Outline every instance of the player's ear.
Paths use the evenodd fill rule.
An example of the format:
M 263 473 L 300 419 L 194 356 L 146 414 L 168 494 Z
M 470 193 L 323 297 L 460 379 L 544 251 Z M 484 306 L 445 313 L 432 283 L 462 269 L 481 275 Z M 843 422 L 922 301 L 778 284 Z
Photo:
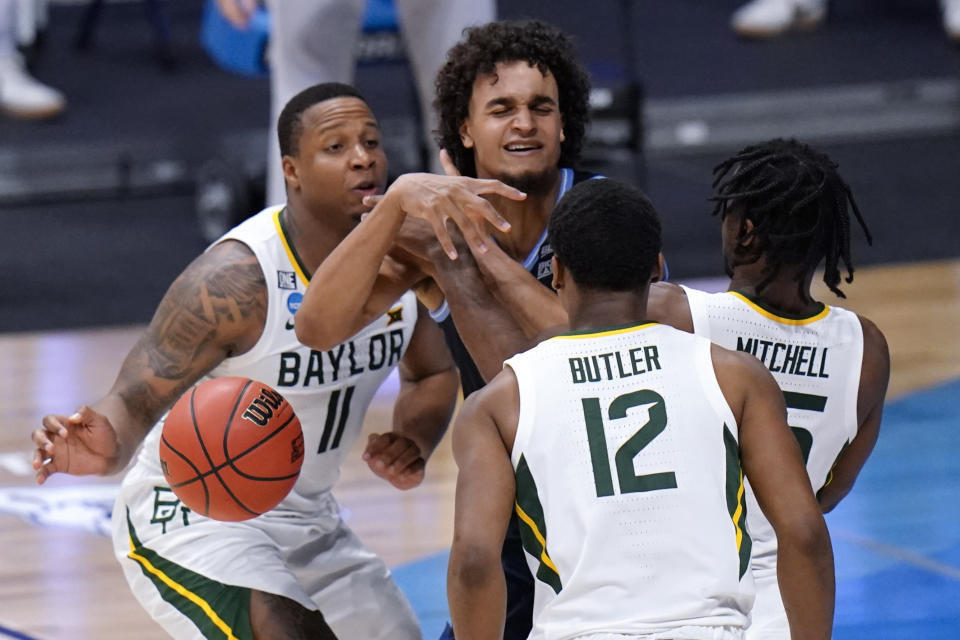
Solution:
M 474 142 L 472 136 L 470 135 L 468 123 L 465 120 L 461 125 L 459 129 L 460 138 L 462 143 L 465 148 L 470 149 L 474 147 Z
M 288 188 L 296 189 L 300 187 L 298 168 L 294 159 L 291 156 L 285 155 L 282 158 L 282 168 L 285 180 Z
M 657 260 L 652 270 L 651 274 L 650 283 L 663 281 L 664 271 L 664 258 L 661 251 L 658 255 Z
M 551 258 L 552 280 L 552 288 L 555 290 L 559 290 L 563 288 L 564 284 L 564 275 L 563 266 L 554 254 Z
M 755 226 L 752 220 L 744 216 L 741 215 L 738 227 L 738 244 L 744 248 L 749 248 L 752 244 L 754 237 L 753 233 Z

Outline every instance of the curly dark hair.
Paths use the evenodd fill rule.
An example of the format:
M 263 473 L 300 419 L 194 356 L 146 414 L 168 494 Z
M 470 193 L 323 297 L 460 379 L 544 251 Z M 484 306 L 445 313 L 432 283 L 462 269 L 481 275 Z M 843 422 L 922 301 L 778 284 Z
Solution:
M 714 168 L 714 215 L 724 215 L 732 207 L 754 224 L 752 235 L 755 241 L 754 258 L 764 256 L 766 261 L 765 276 L 758 288 L 762 289 L 775 278 L 784 266 L 801 268 L 797 274 L 798 285 L 802 287 L 805 275 L 814 270 L 825 259 L 824 281 L 831 291 L 841 298 L 846 297 L 838 287 L 841 279 L 839 264 L 842 260 L 847 272 L 846 283 L 852 282 L 854 270 L 850 250 L 850 208 L 864 232 L 868 243 L 872 245 L 872 237 L 847 184 L 837 173 L 838 165 L 825 154 L 795 140 L 775 139 L 747 147 Z
M 560 200 L 554 209 L 548 223 L 548 241 L 558 260 L 568 269 L 579 286 L 590 289 L 612 291 L 634 291 L 642 289 L 648 285 L 662 247 L 661 225 L 657 211 L 646 195 L 633 186 L 612 179 L 596 178 L 583 181 L 571 188 Z
M 558 85 L 560 110 L 565 138 L 561 146 L 560 166 L 574 166 L 580 155 L 589 115 L 588 106 L 590 84 L 588 74 L 577 60 L 571 39 L 556 27 L 537 20 L 522 21 L 502 21 L 465 29 L 465 37 L 448 52 L 447 61 L 437 74 L 436 95 L 433 105 L 438 115 L 439 129 L 436 133 L 439 146 L 447 150 L 462 175 L 477 176 L 473 152 L 463 146 L 460 136 L 460 126 L 468 116 L 474 82 L 478 76 L 493 73 L 497 64 L 502 62 L 525 61 L 545 74 L 552 73 Z

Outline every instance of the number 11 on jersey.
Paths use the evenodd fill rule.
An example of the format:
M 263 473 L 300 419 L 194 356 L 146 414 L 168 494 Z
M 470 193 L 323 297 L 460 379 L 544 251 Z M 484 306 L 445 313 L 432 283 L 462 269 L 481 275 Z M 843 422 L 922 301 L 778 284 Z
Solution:
M 673 471 L 639 475 L 634 472 L 634 459 L 651 441 L 664 431 L 668 422 L 663 397 L 651 390 L 640 390 L 616 397 L 609 406 L 607 411 L 609 420 L 625 419 L 629 409 L 649 404 L 649 419 L 615 453 L 615 462 L 620 493 L 631 493 L 677 488 L 676 475 Z M 603 418 L 599 397 L 582 398 L 582 403 L 597 495 L 602 497 L 615 495 Z

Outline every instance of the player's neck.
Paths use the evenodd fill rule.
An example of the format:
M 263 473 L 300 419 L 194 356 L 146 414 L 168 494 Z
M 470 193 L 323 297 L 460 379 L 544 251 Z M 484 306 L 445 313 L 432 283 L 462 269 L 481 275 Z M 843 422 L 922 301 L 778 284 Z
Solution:
M 641 295 L 636 292 L 582 291 L 577 292 L 577 300 L 568 311 L 571 331 L 597 330 L 646 322 L 646 314 L 648 295 L 646 289 Z
M 491 196 L 490 201 L 500 214 L 510 222 L 512 229 L 508 232 L 494 231 L 494 237 L 506 253 L 516 260 L 524 260 L 540 239 L 546 226 L 557 199 L 562 180 L 562 173 L 557 169 L 555 178 L 549 188 L 540 193 L 528 193 L 524 201 L 515 201 L 497 196 Z
M 329 222 L 333 215 L 313 215 L 305 212 L 302 206 L 289 202 L 281 215 L 288 242 L 290 242 L 307 272 L 311 275 L 316 269 L 346 236 L 350 229 L 345 228 L 337 228 Z
M 813 273 L 808 273 L 798 282 L 794 272 L 779 275 L 761 289 L 759 285 L 766 279 L 761 270 L 756 264 L 736 267 L 728 289 L 739 292 L 767 308 L 790 316 L 804 316 L 816 313 L 822 308 L 822 304 L 811 296 L 810 290 Z

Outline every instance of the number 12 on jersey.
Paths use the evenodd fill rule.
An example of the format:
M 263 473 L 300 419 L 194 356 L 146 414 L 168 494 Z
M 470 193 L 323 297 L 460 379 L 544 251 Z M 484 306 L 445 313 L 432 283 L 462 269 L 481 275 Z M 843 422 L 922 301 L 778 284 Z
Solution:
M 665 472 L 636 475 L 633 462 L 636 456 L 655 438 L 665 430 L 667 421 L 664 399 L 653 390 L 640 390 L 615 397 L 607 409 L 608 420 L 626 419 L 628 409 L 649 404 L 649 419 L 615 453 L 615 463 L 620 493 L 632 493 L 677 488 L 675 472 Z M 582 398 L 582 403 L 597 495 L 599 497 L 615 495 L 607 445 L 603 414 L 599 398 Z

